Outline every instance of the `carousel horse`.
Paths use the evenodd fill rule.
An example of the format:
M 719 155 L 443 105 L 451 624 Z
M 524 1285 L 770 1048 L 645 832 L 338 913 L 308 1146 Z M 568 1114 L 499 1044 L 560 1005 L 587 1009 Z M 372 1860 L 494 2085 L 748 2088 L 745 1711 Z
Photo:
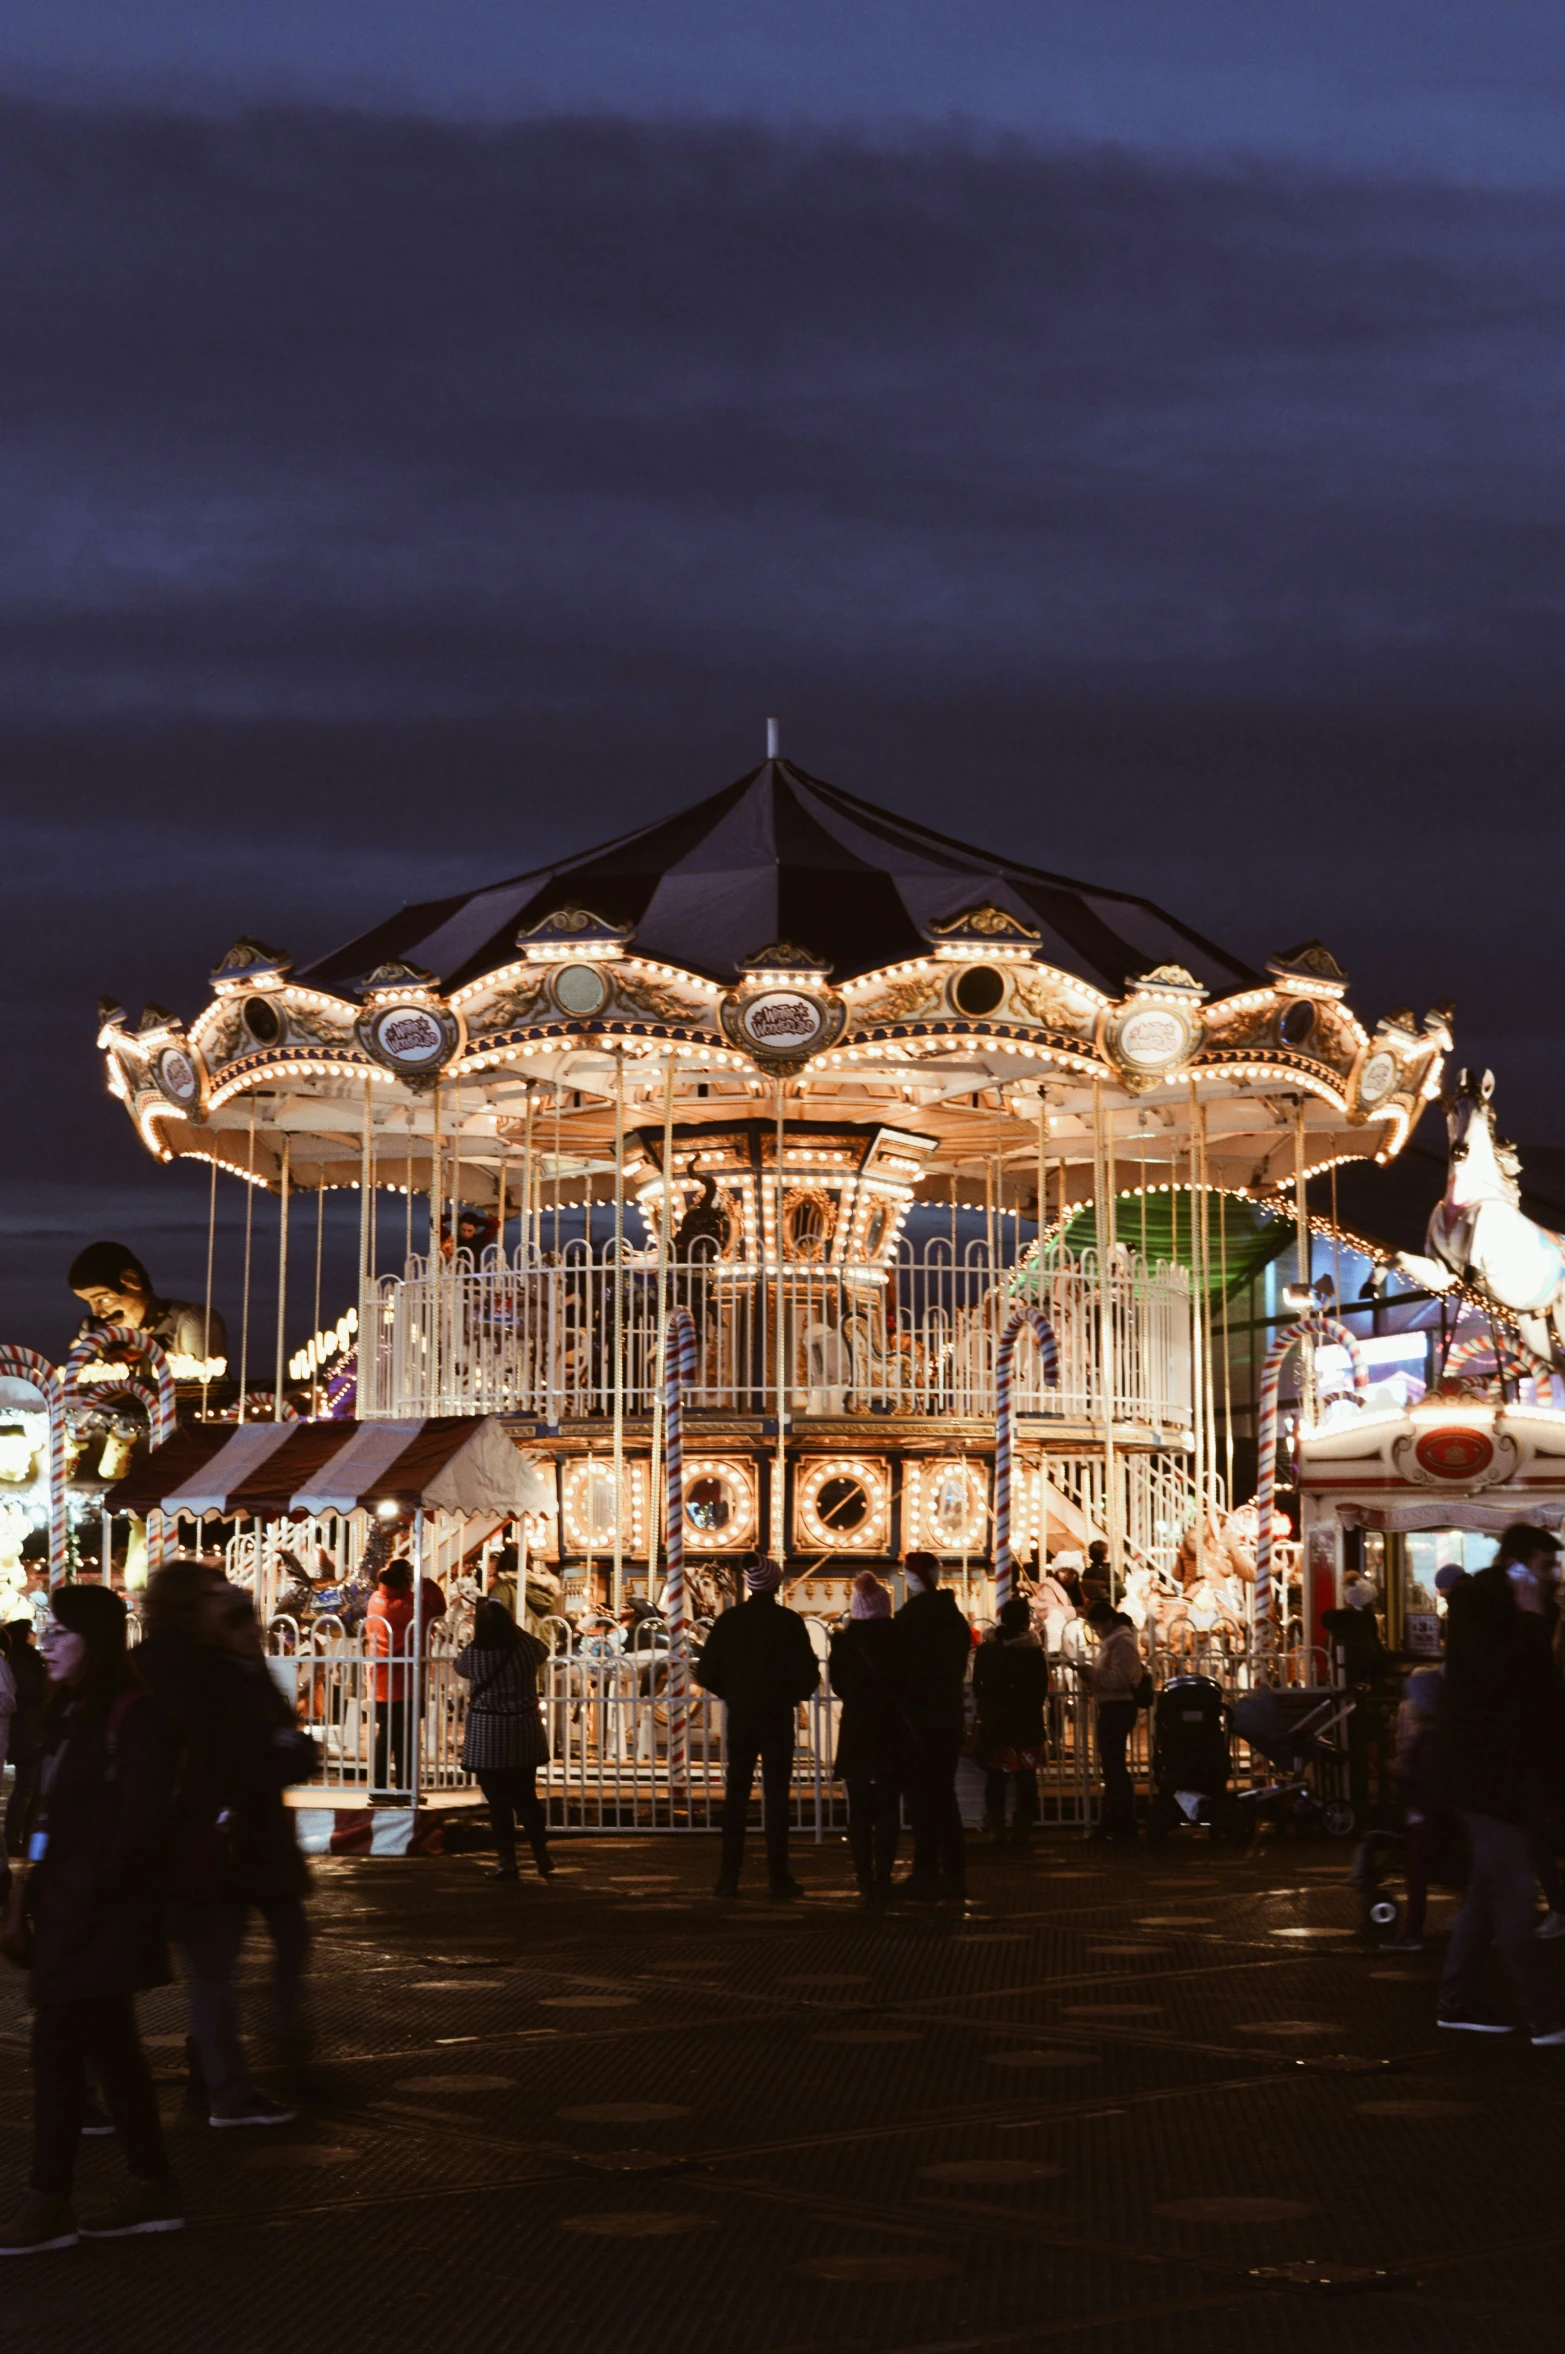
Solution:
M 1187 1591 L 1197 1583 L 1201 1575 L 1253 1584 L 1255 1573 L 1254 1554 L 1246 1549 L 1231 1526 L 1227 1515 L 1208 1509 L 1203 1544 L 1198 1562 L 1195 1524 L 1193 1520 L 1182 1538 L 1175 1560 L 1174 1573 L 1181 1587 Z
M 1445 1096 L 1449 1149 L 1446 1191 L 1430 1218 L 1427 1233 L 1429 1256 L 1399 1252 L 1392 1264 L 1410 1281 L 1438 1294 L 1464 1281 L 1514 1320 L 1524 1350 L 1543 1367 L 1565 1369 L 1565 1247 L 1559 1237 L 1535 1224 L 1519 1207 L 1519 1160 L 1514 1147 L 1494 1133 L 1493 1073 L 1486 1070 L 1478 1080 L 1464 1068 L 1456 1091 Z

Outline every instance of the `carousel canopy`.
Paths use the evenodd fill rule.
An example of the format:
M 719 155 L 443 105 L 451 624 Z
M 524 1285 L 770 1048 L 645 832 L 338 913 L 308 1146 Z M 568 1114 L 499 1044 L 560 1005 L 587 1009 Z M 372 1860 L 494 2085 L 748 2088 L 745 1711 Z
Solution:
M 1219 995 L 1259 978 L 1253 969 L 1144 898 L 1078 882 L 960 842 L 858 798 L 778 757 L 665 821 L 466 896 L 412 905 L 304 970 L 299 978 L 320 987 L 337 988 L 392 959 L 429 969 L 451 990 L 510 960 L 516 938 L 571 900 L 632 931 L 637 953 L 727 982 L 746 960 L 772 942 L 795 942 L 822 961 L 838 983 L 926 952 L 930 930 L 979 903 L 1001 908 L 1028 928 L 1044 961 L 1116 996 L 1134 974 L 1176 962 Z
M 1281 948 L 1261 973 L 1142 897 L 1082 883 L 955 841 L 774 758 L 693 807 L 618 840 L 461 897 L 413 906 L 300 971 L 286 951 L 244 934 L 212 970 L 210 1000 L 191 1022 L 155 1004 L 133 1026 L 113 999 L 99 1005 L 107 1079 L 154 1153 L 203 1157 L 275 1190 L 359 1186 L 495 1205 L 508 1188 L 606 1201 L 641 1183 L 636 1157 L 655 1159 L 671 1089 L 678 1179 L 744 1159 L 753 1181 L 779 1115 L 797 1129 L 790 1164 L 818 1144 L 824 1171 L 852 1168 L 869 1188 L 891 1173 L 922 1201 L 1036 1201 L 1047 1161 L 1054 1201 L 1081 1201 L 1126 1162 L 1179 1180 L 1269 1195 L 1329 1163 L 1396 1154 L 1439 1086 L 1450 1009 L 1395 1009 L 1369 1031 L 1347 1001 L 1348 977 L 1319 940 Z
M 372 1509 L 388 1501 L 404 1511 L 421 1507 L 458 1513 L 513 1515 L 547 1507 L 553 1490 L 539 1467 L 523 1458 L 501 1424 L 493 1418 L 449 1416 L 402 1420 L 194 1426 L 177 1432 L 106 1493 L 103 1507 L 113 1512 L 272 1517 Z

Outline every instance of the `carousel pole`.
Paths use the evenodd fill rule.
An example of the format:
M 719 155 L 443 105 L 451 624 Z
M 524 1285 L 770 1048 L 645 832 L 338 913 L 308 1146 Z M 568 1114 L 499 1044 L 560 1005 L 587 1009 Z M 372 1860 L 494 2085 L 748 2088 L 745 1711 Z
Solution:
M 662 1495 L 661 1475 L 666 1419 L 665 1387 L 668 1345 L 668 1290 L 669 1250 L 672 1219 L 672 1139 L 675 1057 L 671 1051 L 665 1067 L 663 1117 L 663 1179 L 659 1226 L 657 1286 L 657 1350 L 654 1378 L 648 1542 L 648 1604 L 655 1604 L 659 1528 L 659 1500 Z
M 315 1243 L 312 1335 L 321 1331 L 321 1301 L 324 1229 L 324 1162 L 317 1172 L 317 1209 Z M 316 1364 L 311 1366 L 312 1397 L 312 1416 L 318 1413 L 320 1404 L 320 1366 Z
M 1105 1524 L 1110 1558 L 1111 1600 L 1123 1584 L 1122 1532 L 1113 1416 L 1117 1373 L 1114 1321 L 1115 1315 L 1113 1260 L 1116 1215 L 1112 1111 L 1105 1103 L 1102 1081 L 1094 1081 L 1095 1156 L 1098 1164 L 1097 1213 L 1100 1367 L 1103 1412 Z
M 1014 1588 L 1014 1565 L 1011 1546 L 1012 1502 L 1012 1465 L 1014 1438 L 1013 1363 L 1016 1342 L 1024 1328 L 1033 1330 L 1045 1384 L 1058 1385 L 1058 1348 L 1053 1328 L 1039 1307 L 1029 1304 L 1017 1308 L 1008 1319 L 1001 1336 L 996 1369 L 995 1545 L 995 1613 L 1011 1600 Z
M 1234 1450 L 1228 1273 L 1226 1246 L 1226 1194 L 1220 1189 L 1218 1194 L 1219 1249 L 1223 1364 L 1222 1382 L 1224 1435 L 1225 1486 L 1230 1511 L 1234 1503 Z
M 214 1273 L 218 1155 L 214 1144 L 210 1164 L 209 1200 L 203 1333 L 203 1360 L 201 1420 L 206 1421 L 209 1405 L 212 1300 Z
M 1189 1167 L 1191 1215 L 1191 1279 L 1194 1294 L 1192 1324 L 1192 1394 L 1196 1497 L 1195 1536 L 1195 1562 L 1197 1582 L 1204 1578 L 1207 1499 L 1204 1404 L 1203 1303 L 1202 1250 L 1198 1235 L 1197 1214 L 1200 1210 L 1204 1227 L 1204 1196 L 1199 1193 L 1198 1096 L 1195 1078 L 1188 1080 L 1189 1136 Z
M 775 1316 L 777 1437 L 771 1522 L 773 1555 L 781 1565 L 786 1551 L 786 1445 L 787 1411 L 784 1284 L 783 1277 L 784 1217 L 784 1079 L 779 1075 L 776 1084 L 775 1113 Z M 764 1220 L 762 1239 L 764 1260 Z
M 421 1795 L 425 1695 L 423 1673 L 423 1588 L 425 1569 L 425 1511 L 421 1502 L 415 1509 L 413 1538 L 414 1568 L 414 1613 L 411 1630 L 411 1660 L 408 1679 L 410 1724 L 412 1812 L 416 1821 Z
M 372 1082 L 367 1073 L 364 1083 L 363 1123 L 361 1150 L 359 1259 L 359 1358 L 356 1409 L 361 1419 L 371 1372 L 368 1356 L 373 1337 L 378 1341 L 378 1324 L 372 1317 L 370 1303 L 370 1247 L 368 1209 L 373 1184 L 372 1107 Z
M 614 1351 L 613 1431 L 614 1519 L 612 1570 L 612 1613 L 617 1623 L 623 1604 L 625 1495 L 625 1308 L 624 1267 L 625 1075 L 623 1047 L 615 1059 L 614 1221 L 613 1263 L 614 1277 L 613 1347 Z
M 427 1386 L 426 1411 L 432 1414 L 439 1411 L 440 1295 L 442 1184 L 442 1091 L 438 1078 L 433 1089 L 432 1118 L 432 1149 L 429 1190 L 429 1227 L 427 1247 Z
M 285 1135 L 283 1142 L 279 1200 L 280 1205 L 277 1320 L 276 1329 L 273 1422 L 283 1421 L 286 1327 L 291 1161 L 291 1139 Z
M 248 1171 L 245 1210 L 240 1360 L 237 1421 L 243 1424 L 247 1413 L 247 1396 L 255 1171 L 256 1099 L 252 1093 L 250 1101 Z
M 1252 1613 L 1256 1642 L 1263 1647 L 1273 1639 L 1272 1521 L 1274 1509 L 1281 1370 L 1289 1350 L 1298 1344 L 1302 1353 L 1317 1336 L 1335 1338 L 1347 1351 L 1357 1392 L 1364 1397 L 1368 1387 L 1368 1367 L 1358 1340 L 1345 1325 L 1332 1318 L 1307 1316 L 1280 1331 L 1267 1350 L 1261 1373 L 1258 1420 L 1259 1458 L 1258 1493 L 1258 1525 Z

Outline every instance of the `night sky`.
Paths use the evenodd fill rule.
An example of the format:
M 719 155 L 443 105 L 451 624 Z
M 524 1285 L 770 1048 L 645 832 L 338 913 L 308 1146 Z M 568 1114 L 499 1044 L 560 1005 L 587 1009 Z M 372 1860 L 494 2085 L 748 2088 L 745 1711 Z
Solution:
M 155 1168 L 102 1088 L 92 1037 L 97 993 L 196 1012 L 210 966 L 239 930 L 315 955 L 401 902 L 498 878 L 714 790 L 760 758 L 767 712 L 803 766 L 945 830 L 1156 899 L 1251 960 L 1318 933 L 1349 969 L 1360 1014 L 1456 998 L 1459 1057 L 1494 1065 L 1503 1126 L 1537 1148 L 1565 1146 L 1557 977 L 1565 578 L 1565 13 L 1527 0 L 1295 7 L 1290 0 L 835 0 L 548 0 L 244 0 L 12 0 L 0 29 L 0 680 L 8 1102 L 0 1234 L 5 1336 L 58 1351 L 75 1321 L 62 1270 L 78 1243 L 109 1232 L 141 1249 L 165 1290 L 200 1287 L 205 1175 Z M 220 1304 L 231 1309 L 238 1188 L 227 1188 Z

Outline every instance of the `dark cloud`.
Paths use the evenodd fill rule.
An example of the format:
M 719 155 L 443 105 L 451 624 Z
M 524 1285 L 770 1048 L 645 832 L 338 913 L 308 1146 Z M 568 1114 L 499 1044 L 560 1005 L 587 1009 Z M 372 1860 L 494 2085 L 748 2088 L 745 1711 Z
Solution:
M 1456 995 L 1468 1051 L 1497 1061 L 1513 1128 L 1552 1137 L 1565 1061 L 1545 1022 L 1560 763 L 1561 459 L 1556 426 L 1565 199 L 924 138 L 897 147 L 800 132 L 583 120 L 485 128 L 294 110 L 223 120 L 12 106 L 0 120 L 0 615 L 0 703 L 12 853 L 1 878 L 19 1087 L 39 1116 L 13 1135 L 11 1262 L 38 1287 L 37 1207 L 60 1182 L 173 1201 L 95 1088 L 90 1005 L 99 987 L 194 1008 L 211 958 L 242 928 L 316 953 L 399 901 L 509 873 L 709 791 L 759 755 L 761 714 L 781 708 L 789 751 L 823 775 L 1032 860 L 1157 897 L 1249 958 L 1319 931 L 1350 966 L 1365 1010 Z

